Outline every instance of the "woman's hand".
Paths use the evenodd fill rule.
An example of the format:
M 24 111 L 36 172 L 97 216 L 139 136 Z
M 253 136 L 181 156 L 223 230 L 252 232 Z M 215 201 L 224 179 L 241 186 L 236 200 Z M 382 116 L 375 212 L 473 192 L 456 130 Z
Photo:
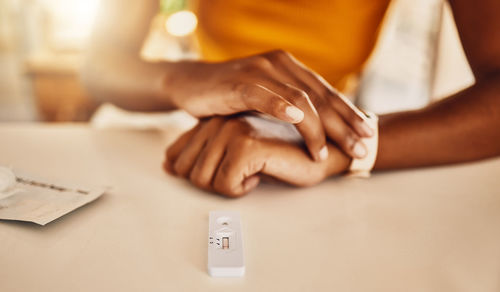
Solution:
M 174 74 L 170 74 L 165 85 L 172 103 L 196 117 L 204 117 L 216 115 L 227 115 L 248 111 L 255 111 L 270 115 L 280 120 L 294 124 L 303 137 L 310 153 L 316 161 L 325 160 L 329 154 L 325 134 L 347 154 L 352 157 L 361 158 L 366 155 L 366 149 L 359 138 L 373 135 L 373 131 L 365 122 L 362 113 L 338 92 L 331 87 L 324 79 L 300 63 L 289 54 L 282 51 L 271 52 L 221 63 L 181 62 Z
M 242 118 L 213 117 L 202 121 L 195 127 L 181 136 L 178 140 L 171 145 L 167 151 L 164 166 L 167 171 L 188 179 L 195 185 L 203 189 L 216 192 L 233 197 L 244 195 L 256 187 L 260 180 L 260 175 L 266 175 L 296 186 L 308 186 L 316 184 L 331 175 L 337 174 L 346 170 L 350 162 L 349 158 L 331 144 L 327 145 L 330 154 L 327 160 L 316 162 L 311 161 L 302 145 L 285 141 L 276 137 L 271 139 L 268 133 L 262 133 Z

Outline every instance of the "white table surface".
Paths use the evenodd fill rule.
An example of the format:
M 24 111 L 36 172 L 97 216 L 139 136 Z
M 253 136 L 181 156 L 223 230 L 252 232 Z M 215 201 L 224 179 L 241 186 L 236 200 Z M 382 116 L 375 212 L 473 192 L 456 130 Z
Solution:
M 153 131 L 113 130 L 95 130 L 85 125 L 0 124 L 0 163 L 42 176 L 85 183 L 110 185 L 114 188 L 98 200 L 43 227 L 31 223 L 0 221 L 0 291 L 291 291 L 500 291 L 500 158 L 464 165 L 374 174 L 370 179 L 330 179 L 315 187 L 304 189 L 264 184 L 247 196 L 239 199 L 228 199 L 198 190 L 182 180 L 166 175 L 161 167 L 166 142 L 174 137 Z M 217 209 L 237 210 L 242 214 L 247 274 L 239 279 L 218 279 L 209 277 L 206 270 L 208 211 Z

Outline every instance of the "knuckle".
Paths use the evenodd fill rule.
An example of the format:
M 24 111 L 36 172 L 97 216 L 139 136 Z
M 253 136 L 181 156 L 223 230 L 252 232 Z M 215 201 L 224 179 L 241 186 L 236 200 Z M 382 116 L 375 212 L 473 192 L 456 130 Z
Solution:
M 228 197 L 233 198 L 237 198 L 242 196 L 244 194 L 235 191 L 233 190 L 230 191 L 224 194 Z
M 212 134 L 218 130 L 226 119 L 228 118 L 224 116 L 213 116 L 215 117 L 210 117 L 209 120 L 203 130 L 204 131 L 208 134 L 207 140 L 208 139 L 210 138 L 210 134 Z
M 200 173 L 196 172 L 192 172 L 190 176 L 190 181 L 196 186 L 202 189 L 209 189 L 210 187 L 210 181 L 206 179 L 207 178 Z
M 311 187 L 318 184 L 319 183 L 324 179 L 324 175 L 312 175 L 309 180 L 302 183 L 301 186 L 304 187 Z
M 205 163 L 207 159 L 207 156 L 202 154 L 198 158 L 197 162 L 191 173 L 189 178 L 192 183 L 196 186 L 203 189 L 210 189 L 211 179 L 210 173 L 207 173 L 206 165 Z
M 268 70 L 272 68 L 273 67 L 272 60 L 269 59 L 263 56 L 259 55 L 260 56 L 255 56 L 252 60 L 251 64 L 252 68 L 263 70 Z
M 281 60 L 285 57 L 287 56 L 287 54 L 284 50 L 280 49 L 276 49 L 269 52 L 264 55 L 266 58 L 272 62 L 277 62 Z
M 178 175 L 185 176 L 185 168 L 183 163 L 179 160 L 177 160 L 174 165 L 174 170 Z
M 224 176 L 226 175 L 218 175 L 215 182 L 214 183 L 214 190 L 219 193 L 223 194 L 230 197 L 233 196 L 233 193 L 230 186 L 229 187 L 228 179 Z
M 221 164 L 218 173 L 219 171 L 219 176 L 218 174 L 217 179 L 218 185 L 224 185 L 227 180 L 229 174 L 231 170 L 231 164 L 226 161 Z
M 223 184 L 218 185 L 218 187 L 213 189 L 217 192 L 224 195 L 225 196 L 231 198 L 235 198 L 241 196 L 241 194 L 240 194 L 229 185 L 227 183 L 223 183 Z
M 175 148 L 171 146 L 166 150 L 165 155 L 165 157 L 167 161 L 172 162 L 173 162 L 175 153 Z
M 243 135 L 239 136 L 233 140 L 233 147 L 239 151 L 241 157 L 241 153 L 244 153 L 255 148 L 255 144 L 256 140 L 252 137 L 247 135 Z
M 285 50 L 281 49 L 275 49 L 277 50 L 273 50 L 271 55 L 273 55 L 279 58 L 286 57 L 288 56 L 288 54 Z
M 292 88 L 291 92 L 291 97 L 294 101 L 299 102 L 306 103 L 309 99 L 310 94 L 309 96 L 307 89 L 302 89 Z
M 245 122 L 239 118 L 235 118 L 228 120 L 223 126 L 222 132 L 227 133 L 229 138 L 228 140 L 225 140 L 227 144 L 228 150 L 232 148 L 233 148 L 233 146 L 232 142 L 236 141 L 240 139 L 251 131 L 252 128 Z
M 167 161 L 166 160 L 163 164 L 163 170 L 170 175 L 175 175 L 175 173 L 173 172 L 171 164 Z
M 324 96 L 316 91 L 308 85 L 304 85 L 304 90 L 307 94 L 308 96 L 308 100 L 317 107 L 321 106 L 325 106 L 325 101 Z
M 247 77 L 252 76 L 256 74 L 261 71 L 261 67 L 259 67 L 260 65 L 259 66 L 258 56 L 249 58 L 243 63 L 239 66 L 237 70 L 239 72 L 235 72 L 235 74 L 237 74 L 241 77 Z
M 278 114 L 284 111 L 288 107 L 288 103 L 283 100 L 280 98 L 272 98 L 266 101 L 267 106 L 266 107 L 266 113 L 271 113 Z
M 228 120 L 223 126 L 222 131 L 222 132 L 226 133 L 230 133 L 234 132 L 241 127 L 241 121 L 238 119 L 236 118 Z
M 293 87 L 291 93 L 291 97 L 294 103 L 302 107 L 312 107 L 312 103 L 311 99 L 313 95 L 314 96 L 313 92 L 310 88 L 306 86 L 306 87 L 297 88 Z
M 310 179 L 310 180 L 298 182 L 300 183 L 296 184 L 300 187 L 311 187 L 317 184 L 318 182 L 317 183 L 316 179 Z

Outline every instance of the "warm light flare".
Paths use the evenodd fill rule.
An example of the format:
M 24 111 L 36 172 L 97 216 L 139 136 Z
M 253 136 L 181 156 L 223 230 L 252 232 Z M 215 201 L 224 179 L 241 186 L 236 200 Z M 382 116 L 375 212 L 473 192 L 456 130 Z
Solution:
M 196 28 L 197 24 L 197 17 L 193 12 L 189 11 L 180 11 L 170 15 L 167 19 L 165 25 L 166 29 L 171 35 L 179 37 L 186 36 L 194 32 Z

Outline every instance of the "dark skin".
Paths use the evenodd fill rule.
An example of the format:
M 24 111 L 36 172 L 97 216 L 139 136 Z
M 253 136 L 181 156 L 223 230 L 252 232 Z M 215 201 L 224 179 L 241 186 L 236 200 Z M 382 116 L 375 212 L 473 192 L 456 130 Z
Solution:
M 451 6 L 464 50 L 476 81 L 474 85 L 437 103 L 432 104 L 421 110 L 404 113 L 398 113 L 382 116 L 380 123 L 380 149 L 375 168 L 384 169 L 435 165 L 469 161 L 500 155 L 500 20 L 498 16 L 500 9 L 500 2 L 492 0 L 477 1 L 455 0 L 449 2 Z
M 335 170 L 313 177 L 309 183 L 303 181 L 300 185 L 309 185 L 341 171 L 335 161 L 341 161 L 342 167 L 347 169 L 349 157 L 355 157 L 354 148 L 362 137 L 368 137 L 370 133 L 365 132 L 356 110 L 337 96 L 335 90 L 305 77 L 299 66 L 290 65 L 289 69 L 292 74 L 284 75 L 274 68 L 282 68 L 287 61 L 287 52 L 277 51 L 239 60 L 231 60 L 232 64 L 250 64 L 265 76 L 277 76 L 275 80 L 288 85 L 290 80 L 301 81 L 293 84 L 292 89 L 277 85 L 265 84 L 303 112 L 304 116 L 300 123 L 283 116 L 283 107 L 265 108 L 243 106 L 240 98 L 230 99 L 234 92 L 230 92 L 228 99 L 217 101 L 208 94 L 206 99 L 198 100 L 191 99 L 195 94 L 177 89 L 194 86 L 177 86 L 184 83 L 205 86 L 189 76 L 200 70 L 207 70 L 222 77 L 230 67 L 225 64 L 209 64 L 200 62 L 158 63 L 153 64 L 144 62 L 137 56 L 148 29 L 150 20 L 157 10 L 153 0 L 150 6 L 142 4 L 107 19 L 100 24 L 85 72 L 87 83 L 94 94 L 129 109 L 138 110 L 166 110 L 177 108 L 211 108 L 211 112 L 194 113 L 200 117 L 231 114 L 248 110 L 255 110 L 268 113 L 295 124 L 304 138 L 309 153 L 324 170 L 324 163 L 333 163 Z M 381 116 L 379 126 L 379 150 L 374 169 L 395 169 L 466 162 L 500 155 L 500 17 L 500 1 L 494 0 L 471 1 L 465 0 L 449 0 L 466 55 L 476 80 L 474 85 L 443 100 L 416 111 L 400 112 Z M 306 96 L 315 109 L 311 113 L 305 102 L 297 104 L 297 98 L 292 99 L 288 96 Z M 238 188 L 237 194 L 227 190 L 211 189 L 231 195 L 240 195 L 252 189 Z M 322 158 L 318 154 L 324 145 L 335 159 Z M 190 179 L 191 167 L 182 167 L 184 173 L 176 173 Z M 175 157 L 167 160 L 167 168 L 176 170 L 168 165 L 177 163 Z M 257 79 L 245 80 L 244 84 L 261 84 Z M 116 2 L 108 1 L 109 9 L 118 7 Z M 185 139 L 184 144 L 197 143 L 195 139 Z M 194 156 L 187 164 L 194 165 L 198 156 Z M 261 95 L 263 104 L 272 97 Z M 339 159 L 338 154 L 343 152 L 347 159 Z M 342 152 L 335 151 L 335 144 L 341 148 Z M 202 107 L 199 102 L 209 104 L 210 107 Z M 122 26 L 113 25 L 120 19 Z M 248 177 L 241 177 L 242 185 Z M 231 76 L 240 76 L 231 71 Z M 267 141 L 263 145 L 273 146 Z M 229 127 L 231 131 L 239 127 Z M 201 155 L 203 148 L 196 153 Z

